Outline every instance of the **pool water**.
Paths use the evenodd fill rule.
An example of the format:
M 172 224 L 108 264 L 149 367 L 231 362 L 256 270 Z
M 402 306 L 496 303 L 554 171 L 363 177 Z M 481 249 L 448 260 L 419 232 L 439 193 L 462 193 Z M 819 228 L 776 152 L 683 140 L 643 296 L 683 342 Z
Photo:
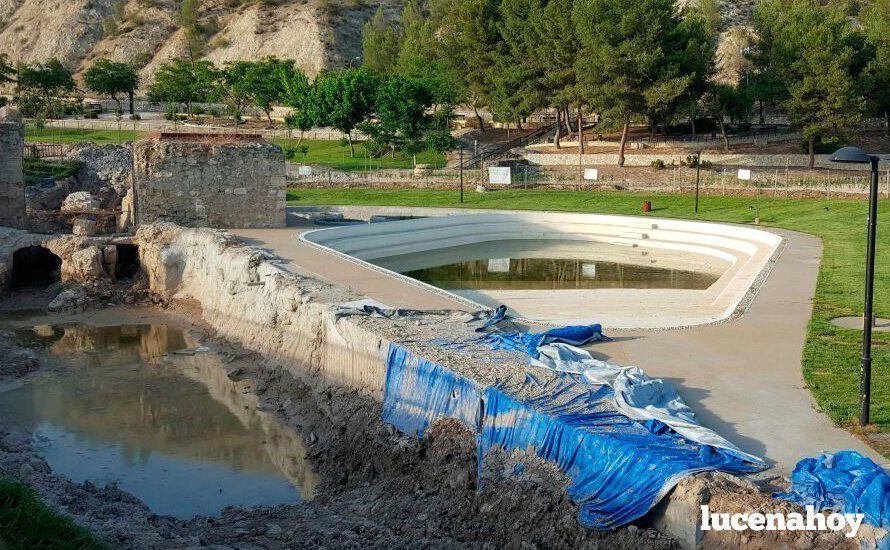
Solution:
M 113 482 L 143 500 L 154 512 L 183 518 L 218 514 L 223 507 L 296 503 L 312 497 L 318 480 L 306 463 L 302 438 L 271 415 L 257 409 L 257 397 L 250 392 L 251 381 L 230 381 L 219 357 L 212 353 L 174 354 L 170 352 L 192 348 L 198 344 L 181 331 L 162 325 L 133 325 L 102 327 L 78 325 L 53 326 L 43 325 L 23 334 L 32 342 L 41 359 L 42 369 L 37 376 L 19 387 L 0 394 L 0 414 L 5 422 L 17 424 L 33 433 L 35 450 L 45 458 L 53 471 L 75 480 L 102 484 Z
M 448 290 L 542 290 L 619 288 L 626 289 L 708 289 L 720 276 L 720 269 L 699 260 L 700 269 L 682 269 L 679 265 L 696 265 L 695 261 L 687 262 L 682 254 L 644 251 L 637 248 L 579 241 L 539 240 L 518 239 L 458 246 L 369 260 L 373 263 L 415 279 Z

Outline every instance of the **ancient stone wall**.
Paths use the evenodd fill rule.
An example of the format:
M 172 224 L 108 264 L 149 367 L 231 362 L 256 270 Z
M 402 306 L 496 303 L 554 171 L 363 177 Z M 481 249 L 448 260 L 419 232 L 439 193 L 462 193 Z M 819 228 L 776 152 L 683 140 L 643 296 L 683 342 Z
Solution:
M 22 229 L 26 226 L 25 207 L 25 199 L 23 179 L 23 153 L 24 135 L 23 126 L 16 112 L 4 109 L 0 111 L 0 226 L 4 226 Z
M 258 140 L 206 137 L 180 136 L 162 137 L 137 142 L 133 147 L 134 163 L 133 183 L 135 192 L 136 223 L 140 225 L 162 220 L 189 227 L 239 228 L 280 227 L 285 226 L 285 159 L 280 147 Z

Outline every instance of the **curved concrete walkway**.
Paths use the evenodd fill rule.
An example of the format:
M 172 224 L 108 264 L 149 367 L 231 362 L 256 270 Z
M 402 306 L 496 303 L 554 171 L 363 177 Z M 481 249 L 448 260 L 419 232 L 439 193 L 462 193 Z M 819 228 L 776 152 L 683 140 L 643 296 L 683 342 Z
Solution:
M 596 356 L 617 364 L 641 366 L 650 376 L 670 379 L 703 423 L 751 454 L 762 456 L 771 464 L 773 473 L 788 475 L 799 459 L 826 451 L 855 449 L 884 464 L 886 459 L 845 430 L 833 426 L 829 419 L 817 410 L 801 375 L 801 359 L 822 250 L 821 240 L 805 234 L 772 229 L 786 239 L 786 247 L 745 315 L 720 324 L 683 329 L 652 331 L 606 331 L 615 341 L 592 345 L 589 349 Z M 312 273 L 394 307 L 467 309 L 464 304 L 300 242 L 296 235 L 312 226 L 306 228 L 231 230 L 247 243 L 263 247 L 292 263 L 296 270 Z

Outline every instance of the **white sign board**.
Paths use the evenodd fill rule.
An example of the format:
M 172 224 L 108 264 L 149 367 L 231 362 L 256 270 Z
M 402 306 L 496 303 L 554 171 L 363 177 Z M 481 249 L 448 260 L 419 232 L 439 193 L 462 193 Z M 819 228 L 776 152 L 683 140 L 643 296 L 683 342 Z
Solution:
M 302 165 L 298 167 L 298 175 L 301 176 L 307 176 L 311 175 L 312 171 L 311 166 Z
M 584 169 L 584 179 L 587 180 L 594 181 L 598 180 L 598 169 Z
M 495 273 L 509 273 L 510 267 L 510 258 L 501 258 L 499 259 L 489 259 L 487 264 L 487 268 L 488 272 Z
M 489 184 L 507 185 L 511 184 L 511 167 L 488 167 L 489 175 Z
M 738 179 L 741 180 L 750 180 L 751 178 L 751 171 L 748 169 L 739 169 L 738 172 Z

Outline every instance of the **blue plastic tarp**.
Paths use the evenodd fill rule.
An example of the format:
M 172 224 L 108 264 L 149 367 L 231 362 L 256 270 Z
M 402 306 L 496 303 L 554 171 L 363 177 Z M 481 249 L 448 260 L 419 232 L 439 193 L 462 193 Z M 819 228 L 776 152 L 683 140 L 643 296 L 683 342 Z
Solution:
M 642 516 L 684 477 L 700 471 L 721 470 L 737 473 L 757 471 L 763 466 L 718 448 L 693 442 L 660 423 L 635 421 L 616 408 L 612 387 L 605 385 L 592 385 L 580 375 L 560 374 L 542 382 L 530 374 L 520 385 L 477 388 L 472 381 L 430 361 L 415 356 L 400 346 L 391 343 L 388 355 L 384 400 L 384 421 L 407 433 L 421 438 L 429 425 L 441 418 L 456 418 L 476 433 L 480 472 L 488 451 L 495 447 L 532 452 L 557 465 L 572 481 L 568 494 L 580 506 L 579 519 L 584 526 L 600 530 L 614 529 Z
M 692 409 L 685 403 L 672 385 L 667 380 L 650 378 L 639 368 L 614 365 L 593 358 L 588 351 L 575 346 L 591 342 L 609 340 L 602 333 L 600 324 L 563 327 L 536 334 L 524 332 L 514 333 L 494 333 L 483 336 L 477 341 L 494 349 L 510 349 L 526 354 L 533 365 L 555 371 L 582 375 L 590 384 L 610 386 L 615 408 L 632 419 L 669 429 L 695 442 L 719 449 L 740 459 L 765 467 L 761 459 L 742 451 L 728 441 L 698 422 Z
M 812 505 L 818 510 L 829 509 L 844 513 L 863 513 L 867 522 L 883 528 L 890 528 L 890 476 L 871 459 L 851 450 L 846 450 L 831 454 L 824 454 L 817 458 L 806 458 L 798 462 L 791 476 L 792 487 L 789 493 L 775 493 L 773 497 L 788 500 L 803 506 Z

